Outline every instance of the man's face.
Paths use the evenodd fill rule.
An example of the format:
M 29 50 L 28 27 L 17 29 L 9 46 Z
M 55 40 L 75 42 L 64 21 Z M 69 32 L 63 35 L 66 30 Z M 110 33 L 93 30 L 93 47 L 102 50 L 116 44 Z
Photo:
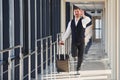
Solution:
M 74 15 L 77 19 L 78 18 L 80 17 L 82 13 L 80 9 L 75 9 L 74 11 Z

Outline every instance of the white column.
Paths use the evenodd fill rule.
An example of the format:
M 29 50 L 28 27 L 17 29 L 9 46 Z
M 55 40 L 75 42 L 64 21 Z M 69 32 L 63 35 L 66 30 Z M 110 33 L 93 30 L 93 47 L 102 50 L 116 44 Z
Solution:
M 119 23 L 118 25 L 119 21 L 119 17 L 118 19 L 119 14 L 117 9 L 119 9 L 119 6 L 117 6 L 118 2 L 115 0 L 106 0 L 108 6 L 107 7 L 108 11 L 106 15 L 108 15 L 107 18 L 107 27 L 106 25 L 107 28 L 106 29 L 107 33 L 106 38 L 107 36 L 106 40 L 107 44 L 106 50 L 107 48 L 107 52 L 109 55 L 109 57 L 111 65 L 111 71 L 112 69 L 111 76 L 111 80 L 119 80 L 119 76 L 120 70 L 119 72 L 119 67 L 117 67 L 119 64 L 119 52 L 120 54 L 119 49 L 119 43 L 118 45 L 119 41 L 120 41 L 118 35 L 119 37 L 119 31 L 120 33 L 119 28 Z
M 19 63 L 20 63 L 19 72 L 19 80 L 23 80 L 23 73 L 24 75 L 23 68 L 23 56 L 22 51 L 22 47 L 20 47 L 20 53 L 19 54 L 20 58 Z M 22 1 L 23 0 L 21 0 L 21 1 Z
M 40 0 L 40 38 L 42 38 L 42 22 L 43 24 L 42 19 L 42 7 L 43 3 L 42 5 L 42 0 Z
M 119 37 L 120 33 L 120 0 L 117 0 L 117 80 L 120 80 L 120 48 L 119 50 L 120 46 L 120 35 Z
M 112 72 L 111 79 L 113 80 L 117 80 L 117 73 L 116 75 L 117 71 L 117 18 L 116 14 L 117 16 L 116 4 L 116 0 L 110 0 L 111 4 L 110 2 L 111 6 L 111 13 L 110 17 L 111 15 L 110 21 L 111 19 L 111 26 L 110 24 L 111 28 L 111 64 Z
M 10 47 L 13 47 L 14 45 L 14 0 L 9 0 L 9 36 L 10 40 L 9 41 Z M 14 61 L 12 61 L 11 64 L 12 71 L 11 72 L 11 78 L 14 80 Z M 11 54 L 10 59 L 12 55 L 13 57 L 14 55 L 14 50 L 11 50 L 10 56 Z
M 1 40 L 3 40 L 2 36 L 3 38 L 3 19 L 2 6 L 2 0 L 0 0 L 0 50 L 2 50 L 3 43 L 2 45 L 3 41 Z M 1 57 L 1 53 L 0 55 Z M 1 58 L 0 57 L 0 59 L 1 59 Z
M 31 12 L 30 8 L 31 4 L 30 6 L 30 0 L 28 0 L 28 40 L 29 48 L 28 46 L 29 50 L 28 54 L 31 54 Z M 29 55 L 29 59 L 28 63 L 29 61 L 28 66 L 28 80 L 31 80 L 31 55 Z
M 3 48 L 3 17 L 2 4 L 2 0 L 0 0 L 0 50 L 4 49 Z M 3 78 L 3 66 L 1 64 L 0 69 L 0 74 L 1 72 L 0 77 L 1 75 L 0 80 L 4 79 Z M 3 54 L 0 54 L 0 60 L 3 60 Z
M 33 0 L 35 1 L 35 42 L 37 39 L 37 0 Z
M 61 0 L 61 32 L 65 32 L 66 26 L 66 15 L 65 10 L 66 12 L 66 7 L 65 0 Z
M 37 46 L 37 41 L 36 43 L 37 37 L 37 0 L 35 0 L 35 50 L 36 48 L 35 57 L 35 79 L 38 80 L 38 59 Z
M 23 45 L 23 0 L 19 0 L 20 2 L 20 45 L 24 46 Z
M 29 38 L 28 36 L 29 40 L 28 38 L 29 48 L 29 54 L 31 51 L 30 52 L 31 49 L 31 12 L 30 5 L 31 7 L 30 3 L 31 4 L 30 0 L 28 0 L 28 34 Z
M 66 4 L 65 0 L 61 0 L 61 32 L 65 32 L 66 30 Z M 65 53 L 65 46 L 62 46 L 62 53 Z M 62 35 L 63 37 L 63 34 Z
M 70 3 L 70 20 L 73 19 L 73 5 L 74 4 Z
M 105 2 L 105 53 L 109 54 L 108 53 L 108 37 L 107 39 L 108 33 L 108 14 L 107 16 L 108 12 L 108 4 L 107 0 Z
M 103 9 L 101 17 L 101 26 L 100 24 L 101 28 L 101 35 L 102 39 L 101 40 L 102 44 L 100 45 L 103 45 L 103 49 L 105 49 L 105 45 L 104 47 L 105 43 L 105 35 L 104 37 L 105 31 L 105 9 Z
M 10 42 L 10 47 L 13 47 L 14 45 L 14 0 L 9 0 L 9 30 Z
M 2 34 L 3 23 L 2 18 L 3 17 L 2 14 L 2 0 L 0 0 L 0 49 L 0 51 L 2 46 L 1 45 L 2 45 L 2 41 L 1 40 L 3 35 Z
M 20 44 L 23 48 L 23 0 L 19 0 L 20 6 Z M 20 71 L 19 75 L 20 74 L 19 80 L 23 80 L 23 60 L 22 49 L 20 47 L 20 55 L 19 53 L 20 59 L 20 66 L 19 71 L 20 69 L 19 73 Z
M 105 9 L 104 7 L 103 16 L 103 27 L 104 25 L 103 30 L 103 38 L 104 50 L 105 52 L 105 35 L 106 27 L 106 23 L 105 25 L 106 22 L 105 17 L 106 19 Z
M 107 39 L 107 50 L 109 61 L 110 64 L 111 62 L 111 46 L 112 48 L 111 42 L 111 38 L 112 40 L 111 35 L 111 22 L 112 24 L 111 17 L 111 4 L 110 0 L 106 3 L 108 3 L 108 7 L 107 5 L 108 11 L 107 16 L 108 20 L 107 18 L 108 23 L 107 21 L 108 25 L 107 23 L 107 37 L 106 35 Z M 110 66 L 111 68 L 111 63 Z

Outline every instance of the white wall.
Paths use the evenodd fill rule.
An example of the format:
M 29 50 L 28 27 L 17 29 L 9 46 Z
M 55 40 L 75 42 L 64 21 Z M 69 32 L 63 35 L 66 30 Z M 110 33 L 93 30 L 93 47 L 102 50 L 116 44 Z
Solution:
M 119 66 L 118 68 L 119 61 L 117 56 L 119 56 L 119 50 L 118 52 L 119 46 L 118 44 L 120 40 L 118 40 L 119 36 L 118 33 L 119 35 L 118 31 L 119 32 L 118 30 L 119 26 L 118 21 L 119 23 L 118 19 L 119 21 L 118 15 L 119 14 L 118 11 L 117 1 L 119 0 L 108 0 L 108 3 L 107 0 L 106 1 L 106 23 L 107 21 L 106 26 L 106 31 L 105 29 L 106 33 L 106 46 L 107 44 L 106 49 L 107 49 L 106 52 L 108 53 L 111 65 L 112 74 L 111 75 L 111 79 L 114 80 L 120 80 L 118 77 L 119 77 L 119 74 L 118 74 L 120 71 L 119 70 Z
M 65 5 L 66 7 L 65 0 L 61 0 L 61 32 L 65 32 L 66 26 L 66 13 L 65 12 L 66 10 L 64 9 L 66 9 Z

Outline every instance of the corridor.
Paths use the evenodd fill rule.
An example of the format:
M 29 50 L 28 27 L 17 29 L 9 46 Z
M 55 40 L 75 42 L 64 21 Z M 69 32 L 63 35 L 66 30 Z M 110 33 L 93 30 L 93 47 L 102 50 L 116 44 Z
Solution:
M 0 0 L 0 80 L 120 80 L 120 0 Z M 84 58 L 80 72 L 76 72 L 77 58 L 75 60 L 71 55 L 71 36 L 67 39 L 65 45 L 60 47 L 59 42 L 63 33 L 65 32 L 67 28 L 68 22 L 74 18 L 73 13 L 73 9 L 75 5 L 85 11 L 85 15 L 89 17 L 92 20 L 86 25 L 85 32 L 85 43 Z M 64 55 L 61 60 L 60 54 Z M 62 67 L 62 71 L 58 70 Z

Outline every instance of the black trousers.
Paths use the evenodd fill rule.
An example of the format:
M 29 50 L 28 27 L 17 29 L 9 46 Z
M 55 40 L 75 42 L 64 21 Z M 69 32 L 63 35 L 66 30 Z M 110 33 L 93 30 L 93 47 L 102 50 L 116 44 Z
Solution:
M 92 38 L 90 38 L 88 43 L 87 44 L 85 48 L 85 54 L 88 54 L 89 48 L 91 47 L 92 43 Z
M 83 60 L 84 47 L 85 44 L 84 39 L 80 39 L 82 40 L 80 42 L 75 44 L 73 42 L 72 44 L 72 48 L 71 46 L 72 50 L 72 57 L 78 57 L 77 68 L 78 70 L 80 68 Z

